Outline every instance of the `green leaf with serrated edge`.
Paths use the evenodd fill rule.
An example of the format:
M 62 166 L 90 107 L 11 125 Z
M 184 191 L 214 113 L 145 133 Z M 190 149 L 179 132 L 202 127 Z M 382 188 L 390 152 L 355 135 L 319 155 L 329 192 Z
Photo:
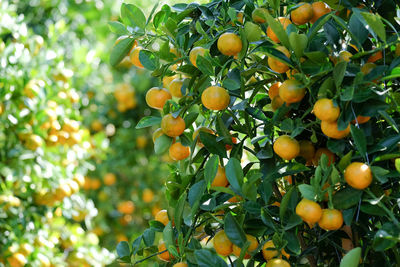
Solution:
M 224 229 L 225 233 L 231 242 L 236 245 L 240 247 L 243 247 L 246 241 L 247 241 L 245 233 L 242 228 L 239 224 L 235 217 L 233 217 L 232 213 L 228 212 L 224 220 Z
M 217 173 L 219 164 L 219 159 L 217 155 L 213 155 L 207 162 L 205 165 L 204 172 L 204 176 L 208 186 L 210 186 L 214 179 Z
M 291 196 L 295 189 L 295 186 L 292 186 L 288 191 L 283 197 L 281 203 L 279 211 L 279 214 L 282 221 L 284 217 L 289 204 L 289 199 L 290 201 Z
M 126 38 L 121 40 L 112 48 L 110 56 L 110 64 L 111 66 L 115 66 L 122 61 L 122 60 L 129 52 L 133 45 L 135 40 L 132 38 Z
M 151 126 L 160 124 L 162 119 L 161 117 L 149 116 L 145 117 L 143 117 L 138 123 L 136 126 L 136 129 L 139 129 L 149 127 Z
M 341 267 L 355 267 L 359 266 L 360 261 L 361 257 L 361 248 L 359 247 L 353 249 L 346 254 L 341 261 L 340 266 Z

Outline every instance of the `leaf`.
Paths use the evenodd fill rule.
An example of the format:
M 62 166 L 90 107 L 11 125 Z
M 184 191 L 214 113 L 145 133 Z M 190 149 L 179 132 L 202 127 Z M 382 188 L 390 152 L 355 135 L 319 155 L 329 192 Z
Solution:
M 289 40 L 295 54 L 298 59 L 302 57 L 306 48 L 308 43 L 308 39 L 306 35 L 304 34 L 299 34 L 295 32 L 291 32 L 289 36 Z
M 353 13 L 349 21 L 349 29 L 353 34 L 353 35 L 357 37 L 359 43 L 362 44 L 367 40 L 368 36 L 368 31 L 360 20 L 359 20 L 357 15 Z
M 147 69 L 152 71 L 156 70 L 159 66 L 159 59 L 155 54 L 150 51 L 146 50 L 140 50 L 139 55 L 139 59 L 141 64 Z
M 212 252 L 206 249 L 198 249 L 200 250 L 195 250 L 194 254 L 197 261 L 197 265 L 200 267 L 207 267 L 211 266 L 218 267 L 228 267 L 227 263 L 215 253 Z
M 346 254 L 341 261 L 340 266 L 341 267 L 357 267 L 359 264 L 361 256 L 361 248 L 359 247 L 353 249 Z
M 216 136 L 209 133 L 203 132 L 205 131 L 200 131 L 199 135 L 200 137 L 200 139 L 204 146 L 211 154 L 215 154 L 221 156 L 219 157 L 225 158 L 226 156 L 226 152 L 225 145 L 221 142 L 217 142 L 217 138 Z
M 146 229 L 143 233 L 143 240 L 145 244 L 145 245 L 149 247 L 153 245 L 155 238 L 155 231 L 153 229 L 149 228 L 150 229 Z
M 288 36 L 285 30 L 280 22 L 275 19 L 267 12 L 265 12 L 265 14 L 269 27 L 271 27 L 271 28 L 278 38 L 283 45 L 290 50 L 292 50 L 290 44 Z
M 172 138 L 169 137 L 165 135 L 162 135 L 156 139 L 154 145 L 154 150 L 156 154 L 160 155 L 166 152 L 169 148 L 172 142 Z
M 279 214 L 282 221 L 284 217 L 289 204 L 289 201 L 293 192 L 295 188 L 295 186 L 292 186 L 288 191 L 283 197 L 281 202 Z
M 119 242 L 116 248 L 117 253 L 119 257 L 119 258 L 128 257 L 130 256 L 130 250 L 129 243 L 125 241 L 120 241 L 122 242 Z
M 185 191 L 179 198 L 177 204 L 175 208 L 174 215 L 175 228 L 180 230 L 182 218 L 184 207 L 186 200 L 187 194 Z
M 306 184 L 302 184 L 298 186 L 298 188 L 303 197 L 304 198 L 315 201 L 317 197 L 317 193 L 314 188 L 313 186 Z
M 339 88 L 343 80 L 347 66 L 347 62 L 345 61 L 339 61 L 335 66 L 333 70 L 333 78 L 337 89 Z
M 399 128 L 396 122 L 386 111 L 381 110 L 377 112 L 390 124 L 397 133 L 399 133 Z
M 138 251 L 140 247 L 142 239 L 142 236 L 139 236 L 139 237 L 135 239 L 132 243 L 132 254 L 135 255 L 136 255 L 136 254 Z
M 388 180 L 388 178 L 384 176 L 387 175 L 390 171 L 378 166 L 371 166 L 371 170 L 373 174 L 374 177 L 381 183 L 386 183 Z
M 237 221 L 233 216 L 231 212 L 228 212 L 224 220 L 224 229 L 225 233 L 231 242 L 240 247 L 243 247 L 247 240 L 245 233 L 242 228 Z
M 351 134 L 355 143 L 356 147 L 360 154 L 365 160 L 366 158 L 367 147 L 366 144 L 366 138 L 364 132 L 359 128 L 353 125 L 351 125 L 350 128 Z
M 208 186 L 210 186 L 216 175 L 218 170 L 219 160 L 218 156 L 217 155 L 213 155 L 207 162 L 205 165 L 204 172 L 204 176 Z
M 132 38 L 125 38 L 118 42 L 112 49 L 110 55 L 110 64 L 111 66 L 115 66 L 122 61 L 122 60 L 128 53 L 133 45 L 135 40 Z
M 338 166 L 339 170 L 342 172 L 344 171 L 347 166 L 351 163 L 352 153 L 353 155 L 353 150 L 349 151 L 346 155 L 341 158 L 337 166 Z
M 215 75 L 214 73 L 213 66 L 210 60 L 207 58 L 200 55 L 198 55 L 196 61 L 197 68 L 203 73 L 209 76 L 213 76 Z
M 367 12 L 361 12 L 361 14 L 365 20 L 368 24 L 371 29 L 382 39 L 382 41 L 386 42 L 386 34 L 385 27 L 381 19 L 378 15 Z
M 125 23 L 126 24 L 128 24 L 133 27 L 137 27 L 141 29 L 142 30 L 144 30 L 146 25 L 146 18 L 144 14 L 141 10 L 141 9 L 132 4 L 127 4 L 123 3 L 121 7 L 121 17 Z
M 151 126 L 160 124 L 162 119 L 161 117 L 149 116 L 145 117 L 143 117 L 138 123 L 136 126 L 136 129 L 139 129 L 149 127 Z
M 127 29 L 122 23 L 115 21 L 112 21 L 108 22 L 108 23 L 110 31 L 119 35 L 127 35 L 131 33 L 127 30 Z
M 400 173 L 400 158 L 397 158 L 395 161 L 395 166 L 396 170 Z
M 241 188 L 243 181 L 243 177 L 244 177 L 242 168 L 238 159 L 236 158 L 230 158 L 225 168 L 227 178 L 234 192 L 240 195 L 241 195 Z
M 175 242 L 174 244 L 173 230 L 171 221 L 169 221 L 167 225 L 165 227 L 163 231 L 163 241 L 164 241 L 167 248 L 169 248 L 169 246 L 174 246 Z
M 355 205 L 360 201 L 363 191 L 354 189 L 349 187 L 346 188 L 341 190 L 335 194 L 333 196 L 333 204 L 335 208 L 335 209 L 339 209 L 342 210 L 350 208 Z

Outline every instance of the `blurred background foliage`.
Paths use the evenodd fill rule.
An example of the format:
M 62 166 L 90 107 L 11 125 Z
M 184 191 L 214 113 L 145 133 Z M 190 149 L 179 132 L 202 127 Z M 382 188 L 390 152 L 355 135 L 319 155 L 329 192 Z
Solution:
M 115 245 L 122 240 L 131 240 L 148 226 L 148 222 L 163 207 L 164 199 L 163 184 L 167 174 L 167 166 L 159 162 L 169 160 L 167 156 L 160 158 L 153 155 L 151 133 L 154 129 L 133 130 L 141 117 L 151 115 L 152 111 L 145 105 L 144 94 L 151 87 L 160 85 L 160 81 L 152 78 L 148 72 L 135 68 L 127 61 L 112 70 L 108 63 L 109 53 L 117 37 L 110 33 L 106 22 L 118 19 L 121 1 L 105 0 L 32 0 L 4 1 L 0 3 L 0 226 L 0 266 L 58 266 L 103 266 L 113 264 Z M 148 12 L 156 1 L 124 1 L 138 5 Z

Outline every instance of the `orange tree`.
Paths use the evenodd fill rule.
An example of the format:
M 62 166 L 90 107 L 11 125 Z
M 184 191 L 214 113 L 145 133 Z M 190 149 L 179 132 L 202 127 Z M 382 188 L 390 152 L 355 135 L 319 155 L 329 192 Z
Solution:
M 150 116 L 141 120 L 135 128 L 161 126 L 154 134 L 154 149 L 157 154 L 169 153 L 176 163 L 170 165 L 171 172 L 165 184 L 168 203 L 168 212 L 152 221 L 149 228 L 131 243 L 121 241 L 116 248 L 120 261 L 137 264 L 156 255 L 166 266 L 227 266 L 227 261 L 236 266 L 282 266 L 348 266 L 384 264 L 391 267 L 400 264 L 398 237 L 400 232 L 398 207 L 400 159 L 399 146 L 399 75 L 400 53 L 398 16 L 399 8 L 395 1 L 367 1 L 361 4 L 356 1 L 299 2 L 291 1 L 226 1 L 216 0 L 205 5 L 183 4 L 156 6 L 147 18 L 137 6 L 124 3 L 121 8 L 121 22 L 110 22 L 110 29 L 121 37 L 110 53 L 110 64 L 115 65 L 128 56 L 135 66 L 152 71 L 152 75 L 160 79 L 159 88 L 149 90 L 146 98 L 150 107 L 160 110 L 160 116 Z M 154 242 L 156 236 L 162 237 L 159 245 Z

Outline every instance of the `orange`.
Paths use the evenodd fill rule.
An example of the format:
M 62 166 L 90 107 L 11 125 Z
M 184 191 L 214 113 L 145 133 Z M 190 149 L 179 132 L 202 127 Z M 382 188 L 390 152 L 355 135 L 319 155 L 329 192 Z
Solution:
M 30 134 L 27 139 L 25 145 L 25 147 L 33 151 L 34 151 L 40 147 L 43 146 L 44 143 L 42 138 L 39 136 L 35 134 Z
M 213 186 L 226 187 L 229 183 L 226 176 L 225 172 L 225 168 L 220 166 L 218 166 L 218 169 L 215 177 L 211 184 L 211 186 Z
M 299 73 L 298 70 L 294 69 L 289 69 L 286 73 L 287 78 L 290 79 L 295 79 L 294 74 Z
M 327 230 L 337 230 L 341 228 L 343 224 L 343 219 L 342 212 L 338 210 L 334 209 L 323 209 L 321 218 L 318 222 L 318 224 L 322 229 Z
M 19 253 L 15 253 L 8 258 L 7 257 L 7 261 L 10 267 L 24 267 L 27 262 L 27 260 L 23 254 Z
M 382 51 L 379 51 L 375 53 L 370 56 L 367 61 L 369 63 L 371 62 L 372 63 L 377 61 L 383 58 Z
M 267 31 L 267 36 L 273 41 L 277 43 L 280 43 L 280 41 L 279 39 L 270 27 L 271 26 L 268 26 Z M 291 22 L 288 18 L 282 17 L 280 17 L 275 20 L 277 20 L 281 23 L 284 29 L 286 30 L 286 29 L 291 23 Z
M 280 87 L 282 83 L 281 82 L 277 82 L 273 84 L 269 87 L 268 94 L 271 100 L 275 98 L 277 96 L 279 96 L 279 87 Z
M 237 17 L 237 21 L 241 24 L 243 24 L 244 18 L 244 13 L 242 12 L 238 12 Z
M 268 240 L 264 245 L 262 249 L 262 252 L 264 259 L 268 261 L 269 260 L 277 256 L 278 255 L 278 251 L 275 248 L 275 246 L 272 240 Z M 287 258 L 291 257 L 289 256 L 291 255 L 287 254 L 285 250 L 283 249 L 282 248 L 281 253 Z M 282 255 L 280 255 L 280 258 L 282 258 Z M 272 249 L 274 250 L 271 250 Z
M 273 145 L 273 149 L 276 154 L 282 158 L 282 159 L 289 160 L 293 159 L 299 155 L 300 151 L 300 146 L 298 142 L 294 139 L 287 135 L 282 135 L 276 139 Z
M 294 24 L 298 25 L 302 25 L 310 21 L 313 17 L 313 9 L 312 5 L 308 3 L 300 2 L 300 3 L 296 5 L 301 5 L 295 9 L 291 11 L 291 19 Z
M 366 188 L 371 184 L 372 180 L 372 173 L 370 168 L 367 164 L 360 162 L 354 162 L 349 165 L 346 168 L 344 172 L 344 177 L 347 183 L 352 187 L 356 189 L 362 190 Z
M 338 56 L 339 61 L 343 61 L 350 62 L 351 59 L 349 59 L 353 56 L 352 53 L 351 53 L 347 51 L 341 51 L 339 54 L 339 58 Z
M 326 98 L 322 98 L 317 101 L 314 105 L 313 110 L 315 116 L 322 121 L 326 121 L 331 122 L 335 121 L 339 118 L 340 112 L 340 108 L 336 105 L 334 103 L 331 99 Z
M 193 134 L 193 140 L 196 140 L 197 137 L 197 145 L 201 147 L 205 146 L 201 143 L 201 142 L 199 134 L 201 132 L 199 131 L 208 133 L 213 134 L 214 134 L 213 130 L 210 129 L 206 127 L 200 127 L 196 129 Z
M 233 245 L 232 243 L 226 235 L 223 229 L 217 233 L 215 235 L 213 239 L 213 244 L 214 248 L 218 254 L 223 256 L 227 256 L 231 254 L 233 250 Z
M 169 85 L 169 90 L 172 96 L 179 98 L 181 98 L 183 96 L 182 91 L 182 87 L 186 79 L 184 77 L 183 79 L 175 78 Z M 185 90 L 186 92 L 186 89 Z
M 346 129 L 342 130 L 338 130 L 338 128 L 337 121 L 332 122 L 322 121 L 321 124 L 321 129 L 324 134 L 329 137 L 335 139 L 342 139 L 347 136 L 350 132 L 350 125 L 348 125 Z
M 238 142 L 237 138 L 235 137 L 231 137 L 231 140 L 233 144 L 237 144 Z M 232 145 L 228 144 L 226 144 L 225 147 L 227 151 L 231 150 L 233 147 Z
M 121 41 L 125 39 L 130 38 L 128 35 L 124 35 L 119 37 L 118 37 L 114 44 L 114 46 L 118 44 Z M 138 45 L 138 42 L 135 40 L 133 45 L 131 49 L 128 54 L 130 54 L 134 48 Z
M 69 187 L 67 183 L 61 183 L 57 189 L 56 188 L 54 195 L 55 193 L 55 199 L 60 201 L 67 197 L 71 196 L 72 192 L 71 193 L 71 188 Z
M 328 166 L 335 162 L 335 154 L 328 149 L 326 148 L 318 148 L 313 159 L 312 159 L 314 166 L 318 166 L 320 158 L 321 158 L 322 154 L 325 154 L 328 158 Z
M 116 180 L 116 175 L 112 173 L 106 173 L 104 177 L 104 184 L 109 186 L 115 184 Z
M 313 201 L 304 198 L 297 204 L 296 209 L 296 214 L 302 218 L 302 220 L 309 224 L 310 226 L 314 224 L 319 221 L 322 215 L 322 210 L 319 204 Z
M 308 140 L 302 140 L 300 141 L 299 142 L 300 149 L 299 156 L 300 156 L 307 160 L 307 161 L 312 160 L 315 154 L 315 150 L 314 146 L 312 142 Z
M 242 49 L 242 42 L 239 36 L 233 33 L 223 33 L 219 38 L 217 44 L 218 49 L 223 55 L 230 56 L 234 56 L 238 54 Z
M 136 146 L 141 149 L 145 148 L 146 146 L 148 141 L 147 140 L 146 136 L 141 135 L 137 137 L 136 140 Z
M 132 214 L 134 212 L 135 208 L 135 206 L 133 202 L 131 201 L 123 201 L 118 204 L 117 209 L 120 213 L 125 214 Z
M 92 127 L 93 131 L 96 131 L 97 132 L 102 130 L 103 128 L 103 124 L 98 120 L 94 120 L 91 124 L 91 129 Z
M 94 190 L 96 190 L 100 188 L 101 184 L 100 180 L 96 179 L 91 179 L 90 182 L 90 188 Z
M 268 13 L 269 13 L 267 9 L 258 7 L 260 8 L 256 8 L 252 13 L 252 18 L 255 23 L 262 24 L 266 22 L 266 19 L 265 14 Z
M 207 109 L 219 111 L 217 110 L 222 110 L 228 107 L 230 101 L 230 97 L 228 92 L 225 88 L 217 86 L 212 86 L 205 89 L 202 94 L 201 99 L 202 103 Z
M 143 66 L 139 59 L 139 54 L 142 49 L 142 47 L 138 47 L 140 46 L 136 47 L 131 51 L 130 56 L 131 63 L 137 67 L 142 68 L 143 68 Z
M 306 93 L 306 91 L 304 85 L 300 82 L 296 80 L 287 80 L 282 83 L 282 84 L 279 89 L 279 95 L 283 101 L 289 104 L 294 103 L 300 102 L 304 97 Z
M 371 62 L 364 64 L 361 68 L 361 72 L 365 75 L 369 74 L 376 66 L 377 65 Z
M 169 223 L 169 219 L 168 215 L 167 210 L 163 209 L 165 210 L 160 210 L 155 216 L 155 220 L 160 222 L 164 224 L 165 225 L 167 225 Z
M 329 6 L 325 3 L 321 1 L 317 2 L 314 2 L 312 5 L 313 13 L 313 17 L 311 18 L 311 22 L 314 23 L 321 17 L 326 14 L 330 12 L 331 12 L 331 10 Z
M 289 70 L 289 66 L 282 62 L 272 57 L 268 57 L 268 64 L 270 68 L 274 71 L 278 73 L 284 73 Z M 276 47 L 276 49 L 283 53 L 288 58 L 290 58 L 290 52 L 283 46 L 280 46 Z
M 271 107 L 273 111 L 275 111 L 281 107 L 284 103 L 284 102 L 280 96 L 279 95 L 275 97 L 274 97 L 271 102 Z M 287 107 L 290 104 L 286 104 Z
M 206 49 L 202 47 L 195 47 L 190 51 L 189 55 L 189 59 L 192 64 L 196 67 L 197 67 L 197 63 L 196 63 L 198 55 L 199 56 L 204 56 L 206 51 Z
M 154 194 L 152 190 L 148 188 L 147 188 L 143 190 L 142 199 L 145 203 L 149 203 L 153 201 L 154 197 Z
M 287 261 L 280 259 L 273 259 L 269 260 L 265 266 L 266 267 L 290 267 L 290 265 Z
M 184 262 L 181 262 L 174 264 L 173 267 L 188 267 L 188 264 Z
M 162 110 L 166 101 L 172 98 L 171 95 L 166 89 L 157 87 L 153 87 L 147 91 L 145 99 L 148 106 L 152 108 Z
M 173 160 L 177 161 L 185 159 L 190 156 L 190 148 L 187 146 L 182 145 L 182 143 L 181 142 L 177 142 L 173 144 L 172 144 L 169 149 L 169 155 Z
M 184 131 L 186 127 L 185 122 L 180 116 L 179 116 L 175 118 L 170 114 L 166 114 L 162 119 L 161 124 L 161 128 L 164 134 L 171 137 L 176 137 L 181 135 Z
M 167 261 L 168 262 L 172 260 L 173 258 L 174 260 L 174 256 L 167 251 L 164 250 L 166 250 L 167 249 L 165 243 L 161 243 L 158 247 L 158 252 L 160 252 L 164 251 L 166 252 L 164 252 L 160 254 L 158 254 L 158 258 L 163 261 Z
M 236 203 L 241 201 L 242 199 L 242 197 L 237 195 L 234 195 L 236 196 L 232 196 L 229 200 L 228 198 L 228 202 L 232 203 Z
M 372 118 L 368 116 L 363 116 L 359 115 L 356 117 L 358 124 L 363 124 L 367 122 Z M 352 123 L 355 124 L 356 122 L 356 120 L 353 120 Z
M 164 76 L 162 80 L 163 83 L 163 87 L 167 89 L 169 89 L 169 85 L 172 81 L 173 80 L 177 78 L 179 76 L 175 75 L 172 75 L 174 76 Z
M 163 132 L 161 128 L 157 128 L 159 129 L 155 130 L 152 136 L 153 142 L 155 142 L 157 138 L 158 138 L 163 135 Z
M 251 255 L 247 253 L 250 253 L 255 250 L 256 250 L 259 244 L 256 238 L 253 236 L 246 234 L 246 237 L 249 242 L 250 242 L 250 246 L 249 246 L 247 251 L 244 257 L 246 259 L 250 259 L 251 257 Z M 238 257 L 239 257 L 241 252 L 241 248 L 235 245 L 233 245 L 232 250 L 234 255 Z

